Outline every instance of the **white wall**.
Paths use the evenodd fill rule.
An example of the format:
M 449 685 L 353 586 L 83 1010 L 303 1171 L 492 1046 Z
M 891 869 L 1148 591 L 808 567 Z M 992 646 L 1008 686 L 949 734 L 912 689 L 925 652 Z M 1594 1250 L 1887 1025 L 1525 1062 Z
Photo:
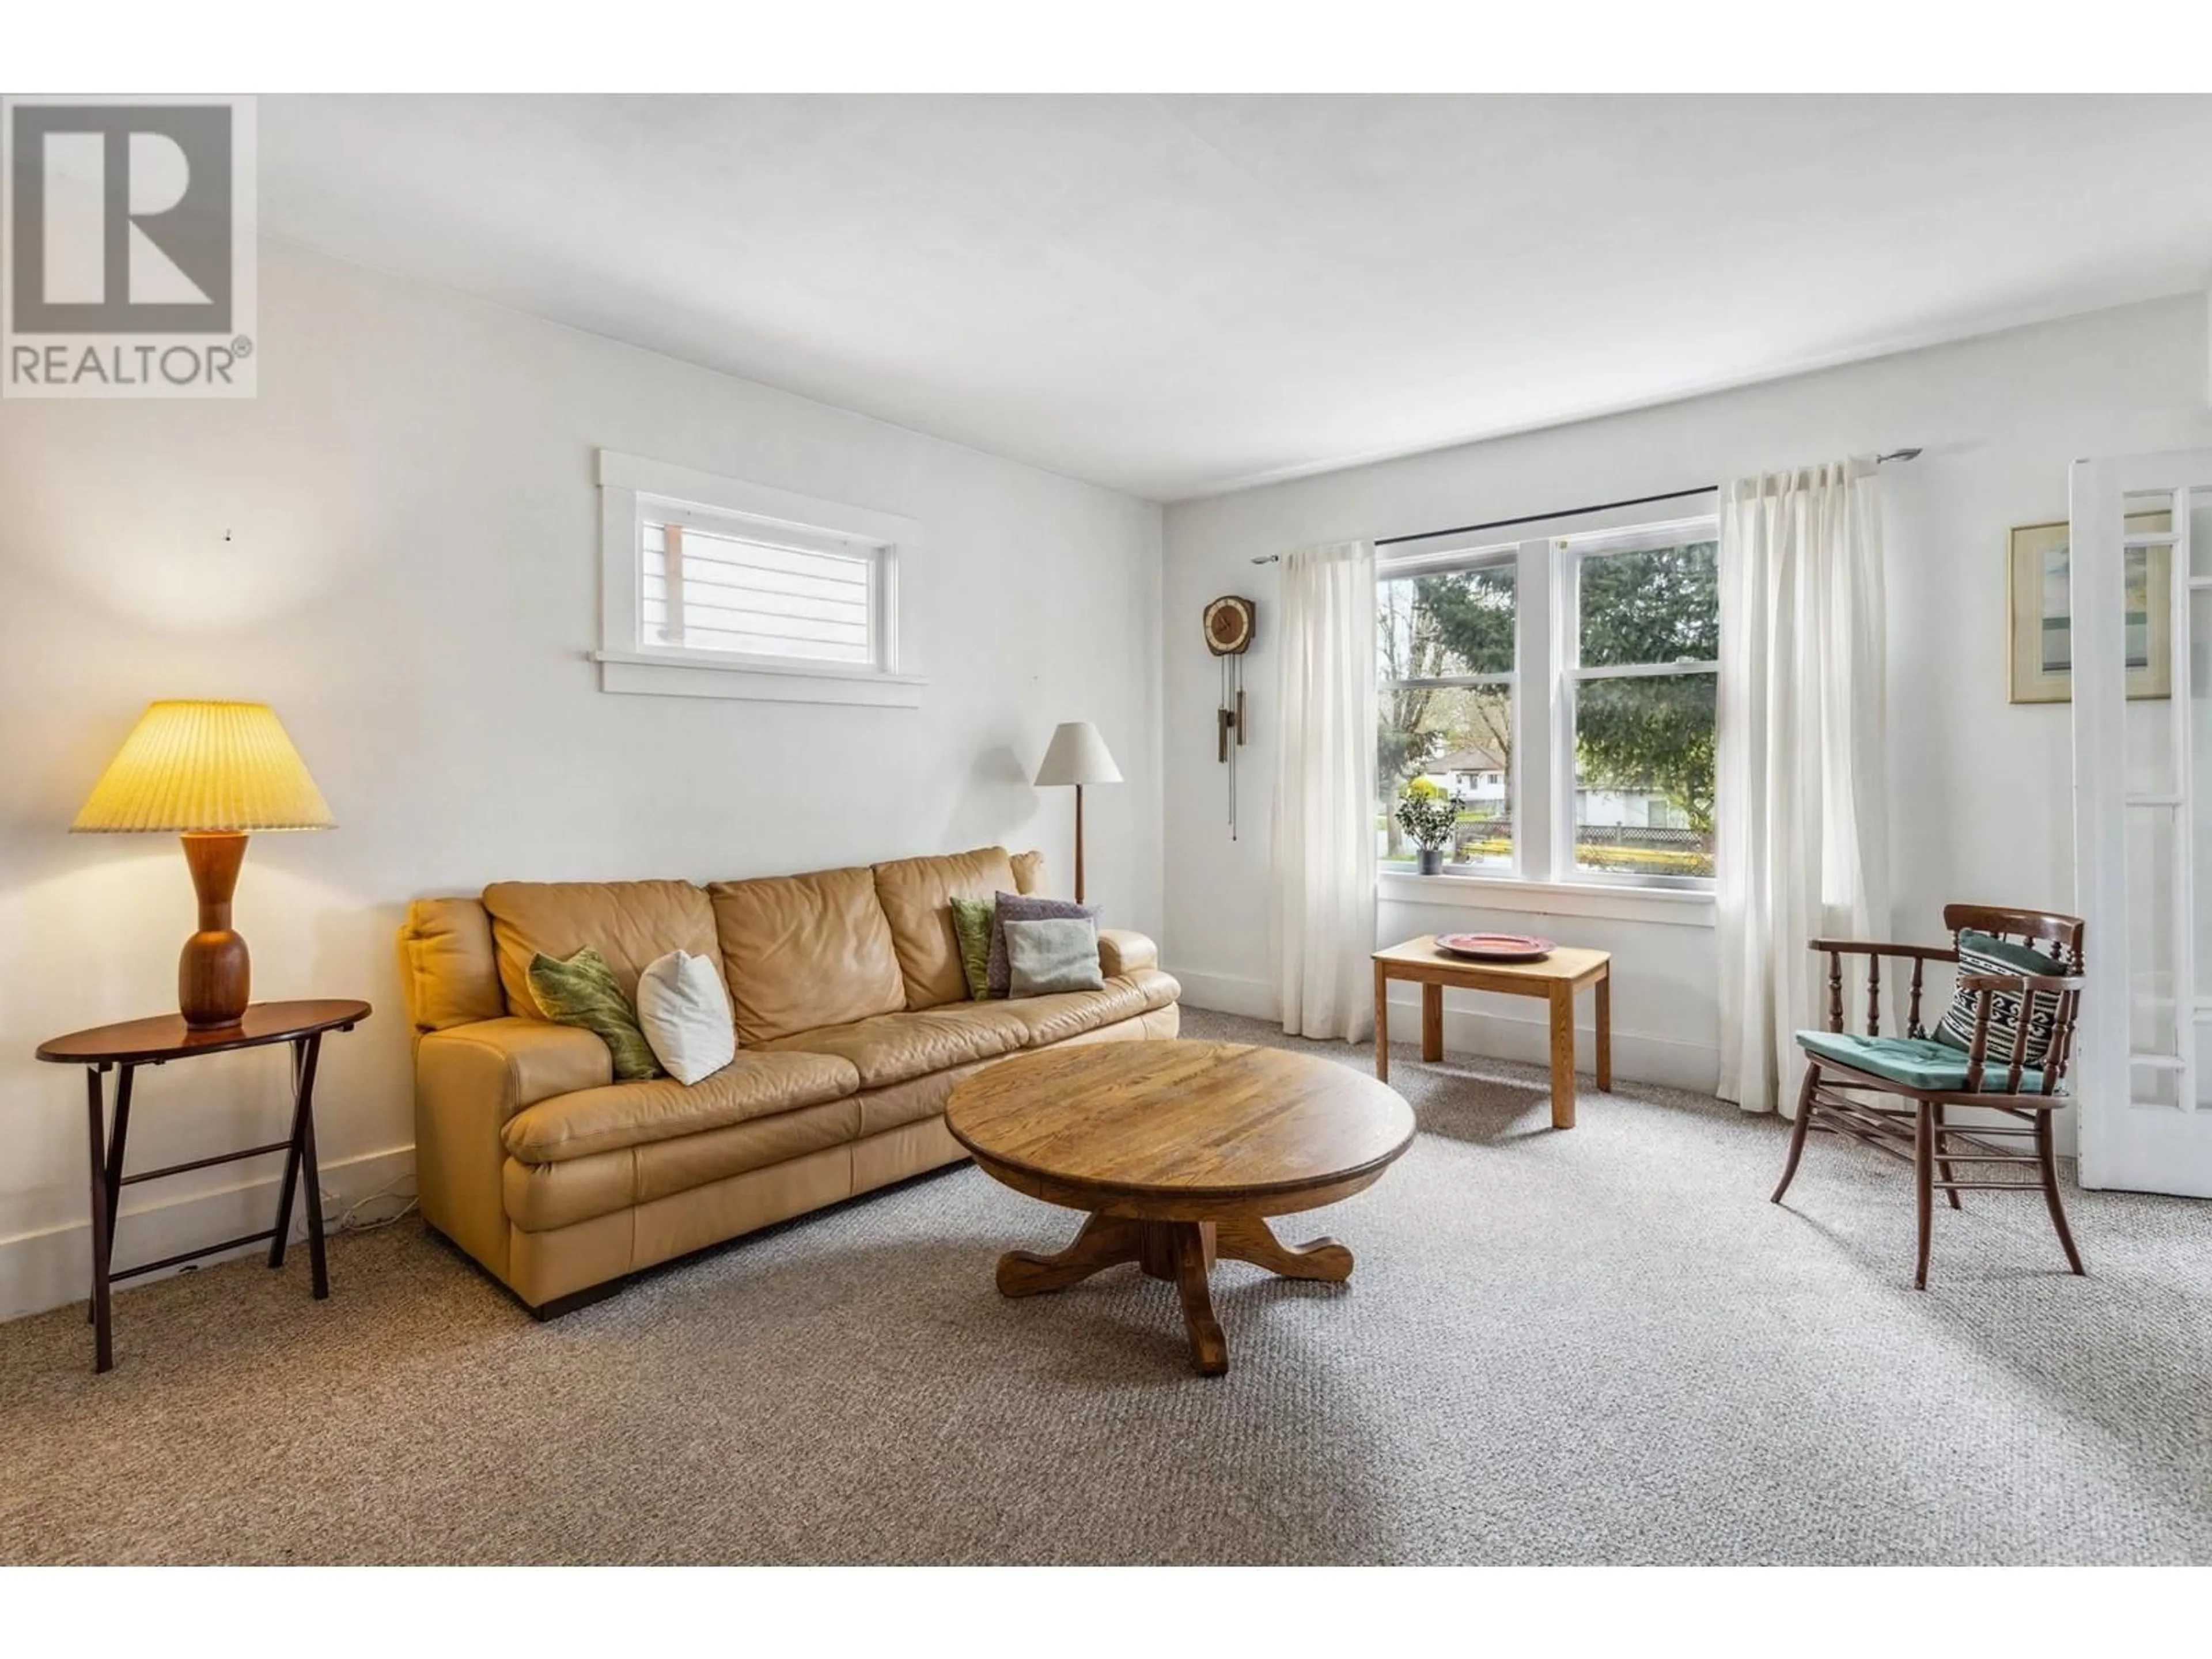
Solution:
M 256 837 L 237 901 L 258 997 L 362 994 L 379 1006 L 369 1024 L 327 1045 L 318 1125 L 330 1185 L 352 1195 L 407 1175 L 412 1103 L 393 940 L 406 901 L 507 878 L 734 878 L 989 844 L 1045 847 L 1064 882 L 1072 849 L 1072 794 L 1026 783 L 1056 720 L 1096 720 L 1130 781 L 1087 792 L 1089 887 L 1115 923 L 1158 930 L 1159 509 L 1149 504 L 468 300 L 272 244 L 263 250 L 260 398 L 247 403 L 0 403 L 0 1316 L 81 1296 L 86 1253 L 82 1074 L 29 1058 L 46 1036 L 174 1006 L 174 958 L 193 919 L 189 880 L 173 837 L 68 837 L 67 823 L 148 700 L 228 696 L 273 702 L 337 812 L 335 833 Z M 927 526 L 926 704 L 918 712 L 610 695 L 596 689 L 598 524 L 593 453 L 599 446 L 918 519 Z M 131 1164 L 143 1168 L 280 1135 L 283 1060 L 269 1053 L 197 1060 L 141 1079 Z M 275 1172 L 264 1162 L 150 1186 L 127 1200 L 118 1260 L 141 1260 L 264 1224 Z
M 2009 526 L 2066 517 L 2068 464 L 2076 457 L 2203 444 L 2212 439 L 2206 391 L 2207 305 L 2194 296 L 2136 306 L 1624 415 L 1172 507 L 1166 513 L 1166 956 L 1194 1005 L 1270 1013 L 1266 906 L 1275 574 L 1249 559 L 1315 542 L 1413 532 L 1662 491 L 1857 452 L 1923 446 L 1917 462 L 1883 469 L 1889 578 L 1894 937 L 1936 939 L 1944 902 L 1978 898 L 2065 909 L 2072 904 L 2069 735 L 2067 708 L 2008 703 L 2006 538 Z M 1710 927 L 1554 915 L 1543 932 L 1615 952 L 1616 1067 L 1626 1076 L 1709 1088 L 1718 1067 L 1714 951 Z M 1257 742 L 1243 758 L 1243 835 L 1232 845 L 1224 827 L 1211 714 L 1218 682 L 1195 626 L 1204 602 L 1225 592 L 1257 597 L 1261 623 L 1247 671 Z M 1537 1006 L 1449 997 L 1447 1043 L 1536 1060 L 1543 1054 Z M 1385 941 L 1452 926 L 1531 928 L 1528 916 L 1385 902 L 1378 927 Z

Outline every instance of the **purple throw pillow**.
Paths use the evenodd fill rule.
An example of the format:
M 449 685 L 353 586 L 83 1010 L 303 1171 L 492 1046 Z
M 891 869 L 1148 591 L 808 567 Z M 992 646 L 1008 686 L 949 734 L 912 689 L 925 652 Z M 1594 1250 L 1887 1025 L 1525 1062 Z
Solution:
M 1098 924 L 1102 907 L 1051 898 L 1000 892 L 995 896 L 988 969 L 988 986 L 992 998 L 1005 998 L 1010 994 L 1012 975 L 1005 930 L 1006 921 L 1082 918 Z

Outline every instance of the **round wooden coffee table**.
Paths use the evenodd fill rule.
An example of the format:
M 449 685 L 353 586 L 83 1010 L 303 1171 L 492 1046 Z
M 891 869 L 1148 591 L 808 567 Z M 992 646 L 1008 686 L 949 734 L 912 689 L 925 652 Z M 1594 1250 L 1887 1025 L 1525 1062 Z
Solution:
M 1111 1265 L 1136 1261 L 1146 1274 L 1176 1284 L 1199 1372 L 1216 1376 L 1227 1370 L 1227 1346 L 1211 1302 L 1207 1274 L 1217 1256 L 1250 1262 L 1286 1277 L 1342 1282 L 1353 1270 L 1352 1252 L 1329 1237 L 1294 1248 L 1279 1242 L 1264 1218 L 1328 1205 L 1368 1188 L 1413 1141 L 1413 1111 L 1392 1089 L 1347 1066 L 1276 1049 L 1188 1041 L 1128 1041 L 1060 1048 L 1000 1061 L 957 1086 L 946 1107 L 946 1126 L 986 1172 L 1019 1192 L 1091 1214 L 1073 1242 L 1055 1255 L 1010 1250 L 997 1263 L 997 1288 L 1010 1297 L 1062 1290 Z

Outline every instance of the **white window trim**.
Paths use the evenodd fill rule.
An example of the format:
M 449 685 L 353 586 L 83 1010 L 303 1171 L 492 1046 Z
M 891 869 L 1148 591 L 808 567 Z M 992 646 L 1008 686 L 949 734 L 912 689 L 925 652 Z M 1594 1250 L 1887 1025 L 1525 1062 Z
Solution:
M 923 528 L 916 520 L 602 449 L 597 457 L 602 507 L 601 647 L 591 655 L 599 665 L 602 690 L 611 692 L 906 708 L 920 707 L 927 679 L 920 671 L 915 627 Z M 749 521 L 763 532 L 864 544 L 878 551 L 875 626 L 882 645 L 878 665 L 867 667 L 673 647 L 642 648 L 640 612 L 643 499 L 695 507 L 719 519 Z
M 1516 563 L 1516 659 L 1513 673 L 1452 678 L 1442 684 L 1507 684 L 1513 689 L 1513 759 L 1507 787 L 1516 824 L 1512 864 L 1431 877 L 1391 870 L 1377 872 L 1377 895 L 1386 902 L 1526 914 L 1590 916 L 1706 927 L 1715 926 L 1715 882 L 1711 878 L 1647 878 L 1582 870 L 1574 863 L 1574 690 L 1582 681 L 1718 671 L 1717 661 L 1584 668 L 1580 665 L 1575 574 L 1580 557 L 1679 544 L 1685 538 L 1717 539 L 1717 515 L 1701 514 L 1561 533 L 1559 526 L 1511 544 L 1469 539 L 1377 562 L 1377 580 L 1510 560 Z M 1544 756 L 1549 776 L 1542 787 L 1528 788 L 1523 763 L 1531 753 Z
M 1536 881 L 1510 878 L 1501 873 L 1427 876 L 1393 871 L 1378 875 L 1378 896 L 1383 902 L 1530 915 L 1595 917 L 1709 928 L 1716 925 L 1715 895 L 1708 890 L 1586 882 Z

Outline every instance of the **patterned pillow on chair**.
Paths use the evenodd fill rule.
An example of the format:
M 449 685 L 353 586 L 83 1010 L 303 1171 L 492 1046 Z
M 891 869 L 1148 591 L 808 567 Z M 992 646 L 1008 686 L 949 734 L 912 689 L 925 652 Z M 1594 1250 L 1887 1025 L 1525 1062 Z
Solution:
M 2028 1069 L 2041 1069 L 2049 1055 L 2057 1016 L 2057 996 L 2046 993 L 2023 998 L 2020 994 L 1999 991 L 1991 994 L 1984 1065 L 2009 1068 L 2024 1000 L 2033 1004 L 2022 1064 Z M 1963 931 L 1958 937 L 1960 975 L 2067 975 L 2073 970 L 2066 963 L 2027 946 L 1978 932 Z M 1960 1049 L 1971 1049 L 1981 994 L 1960 988 L 1933 1035 L 1939 1040 Z

